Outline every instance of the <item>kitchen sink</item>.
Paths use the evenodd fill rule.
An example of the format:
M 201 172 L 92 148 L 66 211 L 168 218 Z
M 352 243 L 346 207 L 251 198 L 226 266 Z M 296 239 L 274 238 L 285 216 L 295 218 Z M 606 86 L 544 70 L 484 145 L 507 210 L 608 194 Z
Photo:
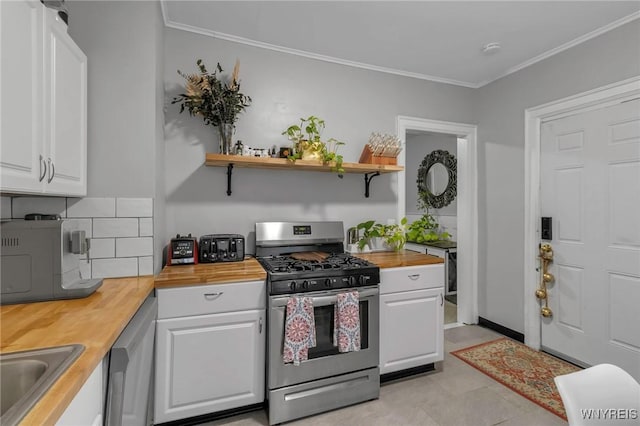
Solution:
M 17 424 L 29 411 L 48 389 L 66 370 L 81 353 L 85 347 L 81 345 L 67 345 L 13 353 L 0 354 L 0 424 L 8 426 Z

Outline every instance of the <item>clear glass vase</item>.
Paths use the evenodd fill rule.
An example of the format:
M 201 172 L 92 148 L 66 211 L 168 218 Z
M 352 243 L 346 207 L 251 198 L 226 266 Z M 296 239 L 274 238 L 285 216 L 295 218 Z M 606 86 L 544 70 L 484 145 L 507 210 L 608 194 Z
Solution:
M 232 141 L 233 135 L 235 128 L 232 123 L 223 123 L 218 126 L 220 147 L 220 154 L 230 155 L 234 153 L 233 145 Z

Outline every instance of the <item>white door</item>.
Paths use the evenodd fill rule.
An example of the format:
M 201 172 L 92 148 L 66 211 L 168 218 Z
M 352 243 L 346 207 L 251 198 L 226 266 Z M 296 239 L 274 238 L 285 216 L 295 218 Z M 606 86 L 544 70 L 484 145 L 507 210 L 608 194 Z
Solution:
M 582 113 L 544 123 L 541 128 L 541 216 L 553 217 L 552 240 L 548 242 L 553 246 L 554 255 L 549 269 L 556 279 L 548 287 L 549 306 L 554 314 L 549 318 L 542 318 L 542 348 L 588 365 L 611 363 L 621 367 L 640 380 L 640 267 L 640 99 L 612 106 Z

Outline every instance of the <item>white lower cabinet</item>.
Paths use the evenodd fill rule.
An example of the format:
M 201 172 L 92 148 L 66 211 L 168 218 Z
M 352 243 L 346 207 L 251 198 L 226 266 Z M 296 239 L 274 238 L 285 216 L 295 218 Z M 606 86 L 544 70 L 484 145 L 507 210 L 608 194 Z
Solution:
M 442 264 L 432 265 L 381 269 L 380 300 L 380 373 L 385 374 L 420 366 L 443 360 L 444 356 L 443 343 L 444 299 L 444 268 Z
M 157 325 L 155 410 L 154 423 L 161 423 L 264 402 L 265 355 L 265 336 L 266 332 L 264 283 L 253 282 L 189 287 L 158 290 L 159 314 Z M 252 289 L 257 297 L 238 298 Z M 190 308 L 199 314 L 184 316 Z M 167 315 L 176 316 L 171 318 L 161 318 Z
M 103 362 L 100 362 L 97 366 L 56 423 L 56 426 L 75 426 L 79 425 L 94 426 L 101 426 L 103 423 L 104 399 L 103 386 Z

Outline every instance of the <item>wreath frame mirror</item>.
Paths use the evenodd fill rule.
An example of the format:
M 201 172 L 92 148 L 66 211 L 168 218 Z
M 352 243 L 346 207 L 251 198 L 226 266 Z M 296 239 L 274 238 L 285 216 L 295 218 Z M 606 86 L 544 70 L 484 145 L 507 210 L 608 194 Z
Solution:
M 455 156 L 444 150 L 434 150 L 424 158 L 418 169 L 417 179 L 418 193 L 419 198 L 428 206 L 434 208 L 441 208 L 447 206 L 456 198 L 457 192 L 457 162 Z M 447 184 L 443 192 L 435 195 L 429 187 L 429 171 L 435 164 L 440 164 L 444 166 L 447 172 Z

